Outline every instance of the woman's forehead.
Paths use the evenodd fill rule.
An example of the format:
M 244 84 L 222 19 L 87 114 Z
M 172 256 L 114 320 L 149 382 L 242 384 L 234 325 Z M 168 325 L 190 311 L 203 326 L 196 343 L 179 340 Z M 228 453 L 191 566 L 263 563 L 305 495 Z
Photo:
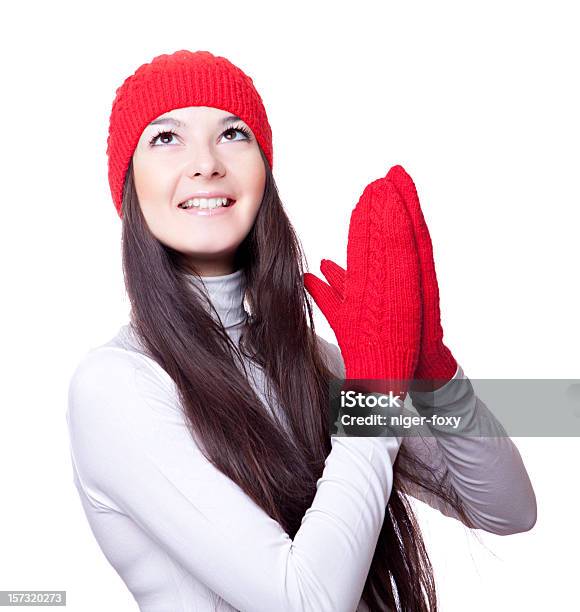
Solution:
M 241 118 L 226 110 L 213 107 L 203 106 L 190 106 L 188 107 L 176 108 L 164 112 L 154 119 L 150 124 L 159 122 L 166 118 L 173 119 L 183 124 L 187 124 L 190 121 L 201 118 L 214 118 L 218 120 L 224 120 L 228 119 L 235 120 L 240 120 Z

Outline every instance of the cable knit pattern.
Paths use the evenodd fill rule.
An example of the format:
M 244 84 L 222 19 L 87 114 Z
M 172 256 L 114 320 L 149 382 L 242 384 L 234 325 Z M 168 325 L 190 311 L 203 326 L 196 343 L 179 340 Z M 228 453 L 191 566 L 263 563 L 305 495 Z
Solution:
M 118 214 L 122 218 L 122 195 L 125 177 L 130 161 L 144 128 L 156 117 L 173 109 L 194 106 L 209 106 L 233 113 L 241 118 L 251 128 L 269 163 L 273 167 L 272 133 L 263 102 L 250 77 L 224 57 L 214 55 L 208 51 L 197 51 L 179 50 L 172 54 L 163 54 L 156 57 L 150 62 L 142 65 L 117 88 L 112 107 L 107 143 L 108 175 L 111 192 Z
M 338 281 L 337 265 L 330 260 L 323 260 L 320 267 L 329 284 L 309 273 L 304 274 L 305 286 L 324 314 L 335 333 L 344 359 L 347 379 L 381 380 L 390 383 L 395 380 L 395 388 L 404 393 L 401 383 L 411 378 L 417 361 L 419 346 L 421 319 L 419 268 L 411 221 L 396 190 L 389 180 L 378 179 L 367 186 L 351 215 L 347 251 L 347 268 L 343 281 Z M 373 390 L 387 390 L 378 385 Z
M 421 339 L 421 348 L 415 378 L 419 380 L 432 380 L 435 388 L 442 386 L 454 376 L 457 368 L 457 363 L 450 351 L 443 342 L 443 332 L 440 320 L 440 299 L 434 261 L 432 243 L 427 225 L 422 212 L 416 188 L 414 183 L 410 176 L 400 164 L 391 168 L 386 176 L 396 188 L 404 203 L 412 221 L 417 249 L 421 274 L 422 294 L 422 317 L 423 323 Z

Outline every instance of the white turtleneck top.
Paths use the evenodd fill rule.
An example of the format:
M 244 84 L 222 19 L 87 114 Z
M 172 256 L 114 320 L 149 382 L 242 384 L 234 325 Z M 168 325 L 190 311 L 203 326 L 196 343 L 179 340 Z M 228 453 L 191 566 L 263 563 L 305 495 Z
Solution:
M 534 493 L 519 452 L 473 389 L 459 365 L 454 378 L 467 381 L 459 393 L 457 385 L 446 385 L 433 394 L 409 393 L 419 415 L 435 400 L 438 414 L 460 416 L 469 427 L 484 427 L 487 437 L 433 436 L 437 427 L 431 424 L 431 437 L 334 437 L 314 499 L 293 539 L 236 485 L 204 458 L 189 432 L 172 378 L 154 361 L 145 354 L 130 323 L 106 343 L 85 353 L 70 379 L 67 414 L 73 477 L 86 517 L 104 555 L 125 582 L 142 612 L 300 612 L 364 612 L 368 609 L 361 598 L 392 487 L 394 462 L 401 443 L 431 463 L 439 475 L 447 468 L 452 489 L 463 501 L 476 527 L 501 535 L 527 530 L 535 523 L 536 507 Z M 202 279 L 227 333 L 237 342 L 246 319 L 243 271 L 239 270 L 224 276 Z M 338 347 L 318 337 L 323 354 L 335 375 L 344 378 L 344 367 Z M 415 486 L 412 495 L 448 515 L 457 518 L 452 509 Z M 265 403 L 263 373 L 254 363 L 248 363 L 255 390 Z

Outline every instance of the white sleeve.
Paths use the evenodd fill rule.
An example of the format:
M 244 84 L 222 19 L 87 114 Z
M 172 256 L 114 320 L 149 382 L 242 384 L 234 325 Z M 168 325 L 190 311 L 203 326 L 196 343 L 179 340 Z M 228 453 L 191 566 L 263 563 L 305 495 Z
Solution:
M 507 535 L 529 530 L 535 524 L 537 511 L 534 491 L 519 451 L 499 421 L 475 393 L 470 381 L 459 364 L 455 375 L 446 385 L 432 392 L 408 392 L 414 406 L 420 416 L 430 417 L 433 411 L 441 417 L 452 416 L 460 419 L 462 435 L 456 435 L 448 426 L 431 423 L 416 428 L 417 433 L 422 430 L 425 437 L 413 436 L 403 437 L 403 445 L 414 454 L 431 464 L 439 478 L 447 471 L 451 486 L 450 491 L 462 500 L 467 514 L 475 527 L 499 535 Z M 453 508 L 426 490 L 411 484 L 413 496 L 440 510 L 445 515 L 460 519 Z
M 408 392 L 417 414 L 428 417 L 435 406 L 437 415 L 460 417 L 465 435 L 446 435 L 444 426 L 430 424 L 411 428 L 414 434 L 403 437 L 402 444 L 408 452 L 429 465 L 434 473 L 422 471 L 422 477 L 432 486 L 438 487 L 446 471 L 449 479 L 446 486 L 448 494 L 460 498 L 474 527 L 499 535 L 507 535 L 529 530 L 535 524 L 537 511 L 535 494 L 519 451 L 498 420 L 476 394 L 462 367 L 458 365 L 455 375 L 447 384 L 433 392 Z M 425 488 L 405 480 L 406 488 L 410 495 L 438 510 L 444 515 L 463 521 L 452 507 Z M 344 364 L 339 347 L 318 336 L 327 365 L 340 379 L 345 377 Z M 409 467 L 401 453 L 400 464 Z M 485 435 L 477 436 L 473 432 L 480 432 Z
M 237 609 L 269 612 L 329 610 L 351 612 L 359 605 L 392 488 L 393 467 L 402 438 L 334 438 L 312 505 L 307 511 L 293 541 L 279 524 L 260 508 L 239 487 L 204 458 L 188 430 L 169 377 L 160 375 L 161 369 L 145 357 L 115 347 L 101 347 L 86 354 L 70 380 L 67 417 L 73 459 L 83 489 L 94 502 L 127 515 L 191 573 Z

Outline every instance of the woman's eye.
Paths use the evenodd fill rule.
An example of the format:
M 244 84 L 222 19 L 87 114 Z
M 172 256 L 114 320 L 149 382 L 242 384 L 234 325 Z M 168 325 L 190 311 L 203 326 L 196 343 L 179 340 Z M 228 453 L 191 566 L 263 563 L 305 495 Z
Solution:
M 237 132 L 243 135 L 244 137 L 242 140 L 248 139 L 249 135 L 249 133 L 243 128 L 238 128 L 230 127 L 222 133 L 222 137 L 229 133 L 235 133 Z M 229 141 L 234 140 L 229 138 L 228 138 Z
M 159 138 L 165 138 L 169 137 L 170 138 L 176 136 L 176 133 L 170 130 L 168 131 L 164 131 L 160 132 L 150 140 L 149 144 L 152 146 L 159 146 L 156 144 Z M 164 142 L 163 144 L 169 144 L 165 142 Z

